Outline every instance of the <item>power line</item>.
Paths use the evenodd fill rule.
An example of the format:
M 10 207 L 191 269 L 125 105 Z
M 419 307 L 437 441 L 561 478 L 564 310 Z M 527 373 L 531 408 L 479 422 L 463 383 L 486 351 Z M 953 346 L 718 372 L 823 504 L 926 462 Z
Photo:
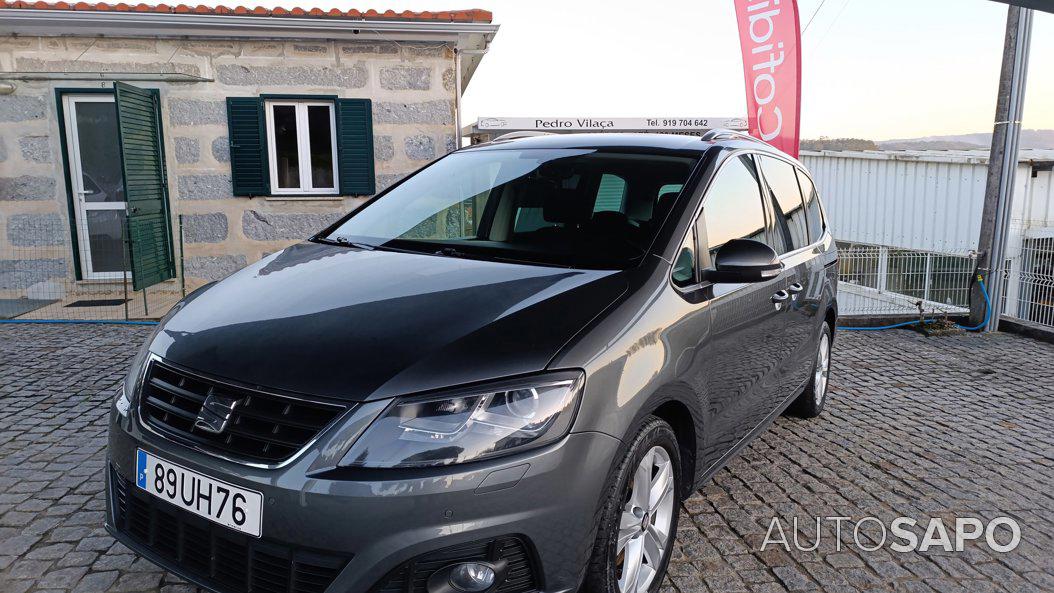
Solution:
M 824 34 L 816 44 L 818 47 L 823 42 L 833 29 L 837 22 L 844 12 L 851 0 L 846 0 L 837 14 Z
M 825 4 L 826 0 L 821 0 L 820 4 L 817 7 L 812 14 L 805 26 L 802 30 L 802 36 L 806 32 L 813 21 L 824 4 Z

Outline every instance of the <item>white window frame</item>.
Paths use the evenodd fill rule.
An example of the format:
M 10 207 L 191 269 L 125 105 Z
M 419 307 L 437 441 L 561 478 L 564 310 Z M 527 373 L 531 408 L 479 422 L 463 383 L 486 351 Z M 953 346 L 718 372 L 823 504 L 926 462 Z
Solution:
M 331 101 L 309 100 L 266 100 L 265 105 L 266 125 L 270 186 L 272 195 L 338 195 L 340 186 L 338 176 L 337 141 L 335 118 L 335 103 Z M 276 142 L 274 122 L 274 110 L 275 106 L 294 106 L 296 114 L 298 159 L 299 166 L 300 186 L 296 188 L 280 188 L 278 182 L 276 152 Z M 308 121 L 308 108 L 312 106 L 323 106 L 329 108 L 333 177 L 333 187 L 317 188 L 313 186 Z

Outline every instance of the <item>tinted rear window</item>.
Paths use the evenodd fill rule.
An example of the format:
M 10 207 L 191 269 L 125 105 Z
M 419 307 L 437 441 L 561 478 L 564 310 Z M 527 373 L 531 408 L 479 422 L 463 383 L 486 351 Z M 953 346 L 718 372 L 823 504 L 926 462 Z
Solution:
M 811 180 L 804 172 L 797 170 L 798 179 L 806 204 L 806 216 L 807 218 L 810 243 L 818 242 L 822 236 L 825 229 L 825 225 L 820 205 L 819 197 Z
M 764 177 L 771 192 L 774 203 L 773 207 L 777 217 L 776 222 L 789 242 L 788 249 L 795 250 L 810 244 L 806 218 L 806 211 L 796 177 L 795 167 L 789 163 L 778 159 L 762 155 L 758 157 Z

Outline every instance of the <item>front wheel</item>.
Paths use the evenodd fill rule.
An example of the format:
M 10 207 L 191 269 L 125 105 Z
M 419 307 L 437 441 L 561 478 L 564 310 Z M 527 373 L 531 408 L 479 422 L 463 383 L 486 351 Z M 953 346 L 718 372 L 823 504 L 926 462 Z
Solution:
M 590 593 L 652 593 L 658 590 L 665 575 L 678 524 L 678 501 L 681 483 L 679 450 L 675 434 L 669 424 L 657 417 L 650 417 L 639 430 L 610 482 L 588 571 L 584 590 Z

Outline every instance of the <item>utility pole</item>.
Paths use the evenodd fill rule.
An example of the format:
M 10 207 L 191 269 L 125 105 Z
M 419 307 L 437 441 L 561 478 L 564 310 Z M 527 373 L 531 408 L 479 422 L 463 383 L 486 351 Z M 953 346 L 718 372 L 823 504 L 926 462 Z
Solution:
M 984 278 L 991 301 L 991 319 L 985 331 L 997 331 L 1002 308 L 1003 288 L 1003 266 L 1007 235 L 1011 215 L 1014 184 L 1018 161 L 1018 150 L 1027 73 L 1033 10 L 1011 5 L 1008 9 L 1004 48 L 984 203 L 978 245 L 977 274 Z M 975 280 L 971 286 L 970 305 L 970 325 L 978 325 L 983 322 L 986 312 L 986 305 L 980 286 Z

